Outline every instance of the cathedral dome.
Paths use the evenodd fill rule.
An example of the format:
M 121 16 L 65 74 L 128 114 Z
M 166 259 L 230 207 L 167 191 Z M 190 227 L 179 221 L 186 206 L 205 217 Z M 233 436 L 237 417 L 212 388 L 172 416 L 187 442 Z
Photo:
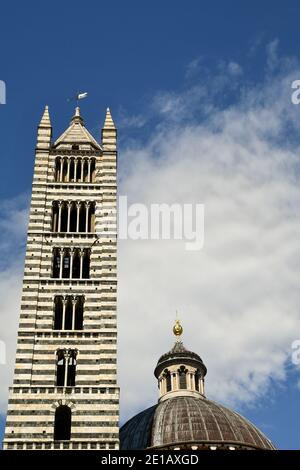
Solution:
M 122 426 L 120 430 L 120 444 L 122 450 L 133 450 L 150 448 L 167 449 L 189 449 L 210 450 L 223 449 L 233 450 L 252 449 L 271 450 L 275 448 L 268 438 L 246 419 L 237 413 L 221 405 L 207 399 L 205 395 L 205 377 L 207 370 L 199 355 L 186 349 L 180 339 L 183 330 L 178 320 L 173 330 L 176 337 L 176 342 L 172 349 L 160 357 L 156 366 L 154 373 L 158 381 L 159 395 L 159 403 L 143 411 L 135 416 Z
M 223 406 L 205 398 L 198 398 L 190 396 L 179 396 L 171 399 L 162 401 L 138 414 L 124 424 L 120 431 L 121 449 L 127 450 L 151 448 L 183 448 L 214 449 L 218 448 L 227 449 L 254 449 L 271 450 L 275 448 L 266 436 L 257 429 L 254 425 L 237 413 Z

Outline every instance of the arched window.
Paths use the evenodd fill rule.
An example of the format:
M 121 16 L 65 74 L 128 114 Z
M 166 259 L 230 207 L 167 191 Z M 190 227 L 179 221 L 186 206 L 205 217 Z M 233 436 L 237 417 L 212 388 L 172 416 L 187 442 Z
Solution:
M 56 248 L 55 248 L 53 252 L 53 260 L 52 277 L 55 278 L 59 278 L 60 276 L 60 250 Z
M 62 252 L 60 248 L 53 248 L 52 271 L 52 278 L 60 278 L 67 279 L 71 278 L 76 279 L 90 279 L 90 249 L 74 249 L 64 248 Z M 72 273 L 71 271 L 72 266 Z
M 62 321 L 63 323 L 63 300 L 62 296 L 56 296 L 54 300 L 54 330 L 62 330 L 63 328 Z
M 60 163 L 61 159 L 58 157 L 57 159 L 56 157 L 55 164 L 55 180 L 57 183 L 60 179 Z
M 92 158 L 91 165 L 91 182 L 94 182 L 95 180 L 95 160 L 96 159 Z
M 78 158 L 77 163 L 77 170 L 76 181 L 79 182 L 81 181 L 82 167 L 82 159 L 80 158 Z
M 62 440 L 70 440 L 71 436 L 71 408 L 66 405 L 60 405 L 56 410 L 55 414 L 54 431 L 54 439 L 55 441 Z
M 68 204 L 64 202 L 65 203 L 62 203 L 61 213 L 61 217 L 60 232 L 67 232 L 68 214 Z
M 186 373 L 187 372 L 184 366 L 181 366 L 178 371 L 179 373 L 179 388 L 181 389 L 185 389 L 187 388 Z
M 73 201 L 71 204 L 70 215 L 70 232 L 76 232 L 77 228 L 77 210 L 76 205 Z
M 86 211 L 85 204 L 83 203 L 80 204 L 79 217 L 79 232 L 85 232 L 86 228 Z
M 165 371 L 166 387 L 166 391 L 168 392 L 172 390 L 171 380 L 171 376 L 170 372 L 166 369 Z
M 76 354 L 73 350 L 71 354 L 70 354 L 68 366 L 67 382 L 67 386 L 75 386 L 76 370 L 77 361 L 76 360 Z
M 77 249 L 74 250 L 73 261 L 72 278 L 77 279 L 81 278 L 80 277 L 80 251 Z
M 83 181 L 85 182 L 89 182 L 88 179 L 88 163 L 87 159 L 84 159 L 83 162 Z
M 75 181 L 74 176 L 74 158 L 71 158 L 70 160 L 69 177 L 69 182 L 73 182 Z
M 72 330 L 72 324 L 73 308 L 73 304 L 71 296 L 67 296 L 66 300 L 64 301 L 66 302 L 65 309 L 65 320 L 64 329 L 67 330 Z
M 59 386 L 64 386 L 65 382 L 65 370 L 66 364 L 65 357 L 66 351 L 64 350 L 58 350 L 57 353 L 57 364 L 56 381 L 56 385 Z
M 90 204 L 89 213 L 89 218 L 88 231 L 90 232 L 94 232 L 95 230 L 95 204 L 93 203 Z
M 82 330 L 83 328 L 84 296 L 78 296 L 75 298 L 72 296 L 55 296 L 54 301 L 54 321 L 53 330 Z
M 66 182 L 67 180 L 67 175 L 68 163 L 66 158 L 63 158 L 62 161 L 63 162 L 62 165 L 62 180 L 60 181 Z
M 57 202 L 53 202 L 52 207 L 52 230 L 53 232 L 57 232 L 58 230 L 58 212 L 59 214 L 58 206 Z
M 69 278 L 70 276 L 70 253 L 68 249 L 65 249 L 64 252 L 63 260 L 62 275 L 63 278 Z
M 82 296 L 81 296 L 76 299 L 75 317 L 75 330 L 82 330 L 83 328 L 83 310 L 84 300 Z
M 65 387 L 68 386 L 75 386 L 76 368 L 77 363 L 76 358 L 77 354 L 77 350 L 71 349 L 69 350 L 63 349 L 57 351 L 57 366 L 56 385 Z
M 84 250 L 83 259 L 83 263 L 82 278 L 84 279 L 88 279 L 90 276 L 90 272 L 89 274 L 90 268 L 90 251 L 87 249 Z

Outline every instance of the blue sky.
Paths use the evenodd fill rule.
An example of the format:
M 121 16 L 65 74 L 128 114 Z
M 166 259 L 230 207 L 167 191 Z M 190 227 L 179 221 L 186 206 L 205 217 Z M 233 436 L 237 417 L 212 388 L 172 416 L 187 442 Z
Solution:
M 78 91 L 88 91 L 89 95 L 81 107 L 87 126 L 98 139 L 106 107 L 110 106 L 119 130 L 121 187 L 126 193 L 130 183 L 138 181 L 144 170 L 140 168 L 139 157 L 151 162 L 164 156 L 164 139 L 172 145 L 183 128 L 195 138 L 202 134 L 207 119 L 212 128 L 224 127 L 231 136 L 236 135 L 227 121 L 235 122 L 237 114 L 255 112 L 265 127 L 262 109 L 272 109 L 272 127 L 263 129 L 263 143 L 280 155 L 285 150 L 297 156 L 300 124 L 300 109 L 291 105 L 289 99 L 291 79 L 300 79 L 299 22 L 300 8 L 296 1 L 278 2 L 199 1 L 129 2 L 58 2 L 54 0 L 46 7 L 42 2 L 7 2 L 1 6 L 1 23 L 0 38 L 1 56 L 0 79 L 7 83 L 7 104 L 0 107 L 0 127 L 2 175 L 0 190 L 0 208 L 2 220 L 15 226 L 2 231 L 0 246 L 4 254 L 0 265 L 4 276 L 10 279 L 19 296 L 19 282 L 24 251 L 24 234 L 26 223 L 26 207 L 31 185 L 36 128 L 45 104 L 49 105 L 55 137 L 65 129 L 73 112 L 73 105 L 66 100 Z M 213 396 L 227 403 L 232 403 L 267 434 L 281 448 L 300 448 L 299 385 L 300 374 L 288 362 L 289 334 L 282 340 L 276 331 L 268 349 L 262 349 L 262 354 L 281 354 L 285 357 L 265 371 L 247 369 L 248 378 L 239 377 L 239 382 L 251 387 L 250 374 L 261 377 L 255 383 L 253 394 L 239 401 L 236 387 L 234 401 L 213 388 Z M 276 321 L 298 324 L 295 320 L 299 299 L 293 290 L 283 293 L 296 299 L 286 316 L 284 310 Z M 133 405 L 134 399 L 128 399 L 128 415 L 156 398 L 150 392 Z M 163 352 L 160 343 L 149 352 L 149 380 L 153 382 L 152 373 L 155 359 Z M 281 181 L 279 173 L 285 171 L 286 165 L 275 172 L 281 186 L 292 180 L 288 176 Z M 201 343 L 190 337 L 191 344 L 202 355 Z M 243 361 L 235 358 L 235 368 L 243 369 Z M 15 210 L 16 218 L 10 218 L 5 207 Z M 282 301 L 275 296 L 270 310 Z M 127 312 L 130 306 L 123 302 L 121 311 Z M 285 373 L 276 373 L 285 364 Z M 159 182 L 153 169 L 153 181 Z M 168 349 L 168 343 L 162 339 L 162 345 Z M 240 358 L 244 357 L 245 350 L 240 349 Z M 188 308 L 180 298 L 182 309 Z M 10 246 L 4 236 L 10 236 Z M 293 277 L 290 284 L 295 284 L 297 279 Z M 126 184 L 127 171 L 130 176 Z M 293 214 L 300 215 L 295 208 Z

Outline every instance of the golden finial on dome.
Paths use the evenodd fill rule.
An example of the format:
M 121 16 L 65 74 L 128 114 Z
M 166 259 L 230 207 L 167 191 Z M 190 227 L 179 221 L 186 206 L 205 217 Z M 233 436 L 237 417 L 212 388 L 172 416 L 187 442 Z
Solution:
M 183 332 L 183 329 L 180 323 L 180 320 L 177 318 L 176 318 L 174 327 L 173 328 L 173 332 L 176 337 L 176 338 L 178 341 Z

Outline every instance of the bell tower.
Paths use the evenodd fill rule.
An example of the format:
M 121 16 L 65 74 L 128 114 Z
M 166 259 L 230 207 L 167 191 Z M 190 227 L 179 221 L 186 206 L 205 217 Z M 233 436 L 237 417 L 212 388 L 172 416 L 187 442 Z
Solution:
M 10 389 L 4 444 L 4 449 L 27 450 L 75 449 L 81 450 L 118 449 L 119 391 L 117 384 L 116 355 L 117 351 L 116 340 L 117 333 L 116 312 L 117 280 L 117 189 L 116 169 L 117 165 L 117 133 L 109 108 L 106 114 L 100 143 L 87 131 L 77 106 L 68 128 L 56 141 L 52 143 L 52 127 L 47 106 L 38 127 L 24 274 L 21 308 L 13 385 Z

